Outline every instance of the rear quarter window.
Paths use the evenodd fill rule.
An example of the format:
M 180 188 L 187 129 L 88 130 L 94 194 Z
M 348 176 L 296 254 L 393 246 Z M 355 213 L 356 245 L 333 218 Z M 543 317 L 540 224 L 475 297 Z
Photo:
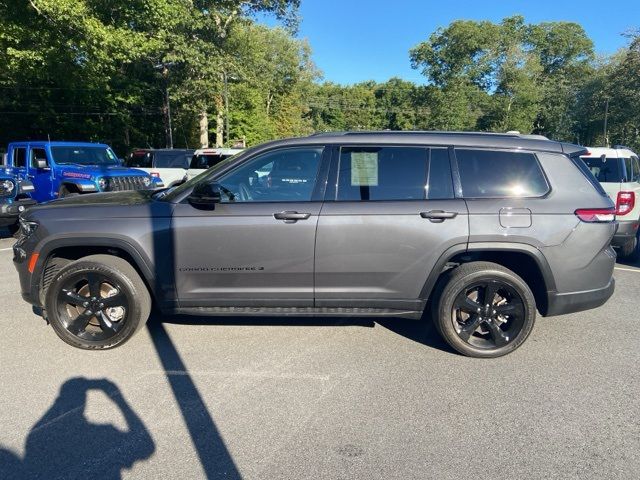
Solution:
M 456 149 L 455 151 L 462 188 L 463 198 L 474 198 L 540 197 L 549 192 L 549 185 L 534 154 L 523 152 L 467 149 Z

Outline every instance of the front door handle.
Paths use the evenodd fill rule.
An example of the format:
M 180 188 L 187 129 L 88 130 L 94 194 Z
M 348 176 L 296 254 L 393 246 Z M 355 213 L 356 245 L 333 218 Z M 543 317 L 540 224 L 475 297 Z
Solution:
M 448 212 L 441 210 L 430 210 L 432 211 L 422 212 L 420 214 L 421 217 L 429 220 L 434 223 L 441 223 L 447 219 L 452 219 L 456 217 L 458 213 L 456 212 Z
M 305 220 L 311 217 L 311 213 L 299 213 L 295 211 L 282 211 L 284 212 L 274 213 L 274 218 L 278 220 L 283 220 L 287 223 L 294 223 L 300 220 Z

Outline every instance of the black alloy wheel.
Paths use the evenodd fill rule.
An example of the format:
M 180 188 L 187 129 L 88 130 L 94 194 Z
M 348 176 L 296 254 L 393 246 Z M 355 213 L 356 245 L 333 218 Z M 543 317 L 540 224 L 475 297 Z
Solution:
M 110 339 L 120 331 L 126 323 L 130 307 L 130 300 L 117 280 L 108 275 L 94 271 L 82 271 L 69 276 L 60 289 L 55 301 L 55 308 L 60 320 L 68 332 L 81 339 L 89 341 L 101 341 Z
M 454 301 L 452 316 L 456 333 L 463 341 L 480 348 L 501 348 L 516 338 L 523 328 L 525 321 L 525 308 L 523 299 L 520 295 L 510 284 L 494 279 L 490 279 L 467 286 L 461 290 Z
M 57 335 L 67 343 L 77 348 L 95 350 L 114 348 L 126 342 L 145 324 L 150 315 L 152 303 L 149 291 L 136 269 L 125 259 L 111 255 L 96 254 L 73 261 L 54 259 L 48 261 L 54 266 L 61 265 L 50 284 L 45 287 L 44 304 L 47 317 Z
M 434 324 L 446 342 L 453 348 L 462 354 L 474 357 L 489 358 L 498 357 L 512 352 L 524 342 L 532 330 L 536 314 L 536 302 L 530 287 L 520 276 L 503 266 L 492 262 L 477 261 L 463 264 L 448 272 L 442 277 L 434 294 L 431 314 Z

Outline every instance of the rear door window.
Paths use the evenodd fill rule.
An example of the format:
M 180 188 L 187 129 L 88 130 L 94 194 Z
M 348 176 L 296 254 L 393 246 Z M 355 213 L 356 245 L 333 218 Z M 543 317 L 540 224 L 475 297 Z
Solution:
M 463 149 L 456 149 L 455 151 L 462 187 L 462 193 L 465 198 L 496 198 L 519 197 L 539 197 L 547 194 L 550 188 L 535 155 L 531 153 L 506 151 Z
M 22 168 L 26 167 L 26 147 L 18 147 L 13 150 L 13 166 L 18 168 Z
M 627 182 L 631 182 L 633 177 L 633 171 L 632 162 L 631 158 L 623 158 L 623 160 L 625 167 L 625 172 L 624 179 L 623 181 Z
M 640 161 L 637 156 L 633 156 L 631 157 L 632 161 L 634 174 L 634 178 L 631 180 L 636 182 L 640 182 Z
M 454 197 L 453 183 L 448 149 L 443 148 L 434 148 L 430 150 L 430 157 L 428 173 L 427 199 L 450 199 Z
M 617 183 L 623 181 L 623 174 L 621 166 L 621 163 L 618 158 L 606 157 L 599 157 L 583 156 L 581 158 L 590 170 L 596 179 L 600 182 L 615 182 Z
M 338 180 L 337 200 L 342 201 L 406 200 L 422 200 L 426 198 L 427 175 L 427 161 L 428 149 L 419 147 L 357 147 L 341 147 Z

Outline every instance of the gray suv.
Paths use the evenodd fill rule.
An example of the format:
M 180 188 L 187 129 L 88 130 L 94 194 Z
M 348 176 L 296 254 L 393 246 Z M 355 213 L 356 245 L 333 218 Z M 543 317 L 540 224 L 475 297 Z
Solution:
M 616 229 L 615 206 L 580 158 L 585 149 L 534 135 L 420 132 L 344 132 L 270 142 L 243 152 L 180 186 L 159 192 L 140 191 L 94 194 L 59 200 L 29 210 L 21 216 L 21 235 L 14 249 L 14 261 L 19 274 L 23 298 L 50 322 L 56 333 L 67 343 L 84 349 L 104 349 L 121 345 L 145 324 L 153 305 L 164 314 L 272 316 L 334 316 L 431 318 L 444 338 L 457 351 L 474 357 L 494 357 L 510 353 L 523 343 L 532 329 L 537 311 L 545 317 L 599 307 L 613 294 L 615 253 L 609 245 Z

